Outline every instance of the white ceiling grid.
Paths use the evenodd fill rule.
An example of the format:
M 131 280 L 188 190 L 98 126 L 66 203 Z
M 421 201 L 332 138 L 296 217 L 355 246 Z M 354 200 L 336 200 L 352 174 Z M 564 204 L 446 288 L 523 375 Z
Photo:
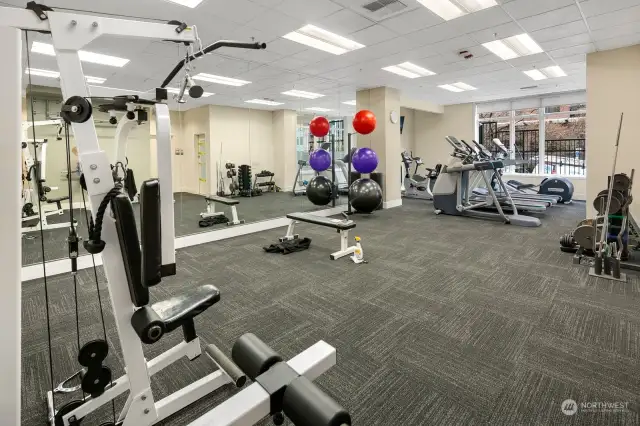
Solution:
M 497 0 L 499 5 L 446 22 L 414 0 L 400 0 L 408 6 L 404 11 L 378 21 L 362 6 L 367 0 L 205 0 L 194 10 L 161 0 L 112 0 L 90 2 L 94 12 L 144 17 L 166 20 L 179 19 L 196 25 L 205 45 L 221 38 L 267 42 L 267 49 L 263 51 L 221 49 L 196 62 L 197 71 L 252 81 L 241 88 L 202 82 L 205 91 L 217 94 L 205 99 L 189 100 L 183 109 L 209 103 L 245 107 L 245 99 L 266 98 L 286 103 L 278 108 L 304 109 L 310 107 L 322 107 L 349 114 L 354 108 L 341 103 L 355 98 L 355 92 L 362 88 L 384 86 L 396 87 L 409 97 L 441 104 L 476 102 L 585 89 L 586 80 L 586 54 L 598 50 L 604 50 L 640 43 L 640 0 Z M 85 49 L 132 60 L 121 69 L 92 64 L 83 64 L 86 74 L 107 79 L 104 86 L 150 92 L 166 75 L 184 53 L 178 45 L 173 43 L 110 39 L 99 39 Z M 312 24 L 364 44 L 365 48 L 337 56 L 280 38 L 285 34 L 308 24 Z M 519 34 L 526 31 L 544 49 L 543 53 L 503 61 L 483 47 L 482 43 Z M 407 61 L 433 71 L 437 75 L 409 79 L 384 71 L 380 68 Z M 521 71 L 544 67 L 560 65 L 568 76 L 534 82 Z M 292 89 L 321 93 L 327 95 L 317 100 L 300 100 L 280 94 Z M 43 2 L 52 7 L 87 9 L 87 0 L 52 0 Z M 32 68 L 57 69 L 54 58 L 32 53 Z M 479 90 L 457 93 L 449 92 L 436 87 L 458 81 L 472 85 Z M 56 85 L 54 80 L 33 76 L 33 84 Z M 475 56 L 467 61 L 457 54 L 461 50 L 467 50 Z M 47 41 L 48 36 L 30 33 L 30 40 Z M 23 7 L 27 1 L 4 0 L 1 2 Z M 250 105 L 254 108 L 274 109 L 279 107 Z

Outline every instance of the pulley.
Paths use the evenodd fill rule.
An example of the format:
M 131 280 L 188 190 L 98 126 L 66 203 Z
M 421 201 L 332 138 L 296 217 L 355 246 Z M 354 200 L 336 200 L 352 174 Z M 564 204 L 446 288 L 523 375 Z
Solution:
M 86 98 L 79 96 L 72 96 L 66 100 L 61 109 L 61 116 L 66 123 L 85 123 L 92 115 L 92 105 Z

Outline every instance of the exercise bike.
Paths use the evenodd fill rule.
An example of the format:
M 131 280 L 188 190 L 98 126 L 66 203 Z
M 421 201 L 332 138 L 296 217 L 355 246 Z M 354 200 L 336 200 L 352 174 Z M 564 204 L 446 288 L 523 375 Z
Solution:
M 409 152 L 405 151 L 400 154 L 405 168 L 404 178 L 402 184 L 402 189 L 403 197 L 428 200 L 433 200 L 433 195 L 431 189 L 431 182 L 437 178 L 440 172 L 441 167 L 440 163 L 433 169 L 425 167 L 427 174 L 426 176 L 420 175 L 418 172 L 419 167 L 424 164 L 420 157 L 414 157 Z M 413 162 L 415 162 L 415 168 L 412 176 L 410 170 Z

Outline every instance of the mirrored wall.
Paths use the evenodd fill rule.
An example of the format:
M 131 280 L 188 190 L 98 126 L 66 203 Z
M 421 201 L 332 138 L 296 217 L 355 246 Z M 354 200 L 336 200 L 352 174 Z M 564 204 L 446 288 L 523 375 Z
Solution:
M 146 115 L 130 132 L 123 151 L 118 156 L 125 164 L 132 178 L 128 186 L 134 209 L 138 209 L 136 191 L 145 180 L 171 173 L 174 195 L 176 237 L 214 231 L 282 217 L 288 213 L 315 211 L 335 207 L 347 208 L 348 178 L 348 136 L 355 106 L 350 105 L 353 95 L 333 97 L 333 105 L 309 106 L 309 102 L 289 101 L 275 107 L 261 109 L 211 105 L 197 106 L 173 105 L 171 112 L 172 171 L 158 170 L 155 113 L 153 108 L 146 109 Z M 71 174 L 67 172 L 66 130 L 58 117 L 62 98 L 59 88 L 33 86 L 25 95 L 23 111 L 24 140 L 23 161 L 23 266 L 39 263 L 42 259 L 42 242 L 46 261 L 67 259 L 70 220 L 76 221 L 78 235 L 85 238 L 88 234 L 83 195 L 80 185 L 80 169 L 73 132 L 69 131 L 70 162 Z M 116 163 L 116 131 L 125 112 L 100 112 L 96 106 L 105 100 L 94 100 L 94 116 L 100 145 L 108 154 L 112 164 Z M 314 204 L 307 193 L 307 186 L 316 177 L 329 181 L 334 189 L 329 200 Z M 310 164 L 310 152 L 324 148 L 332 160 L 324 171 L 315 171 Z M 310 133 L 309 124 L 317 116 L 324 116 L 329 122 L 329 133 L 324 137 L 315 137 Z M 80 255 L 87 254 L 80 243 Z M 356 146 L 355 134 L 352 139 L 352 147 Z

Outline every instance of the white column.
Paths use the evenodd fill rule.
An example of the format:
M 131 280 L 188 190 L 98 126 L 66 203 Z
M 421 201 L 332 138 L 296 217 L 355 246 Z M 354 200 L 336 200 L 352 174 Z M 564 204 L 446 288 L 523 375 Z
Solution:
M 11 426 L 20 425 L 21 399 L 20 383 L 21 377 L 21 226 L 21 172 L 20 168 L 22 135 L 21 126 L 22 81 L 21 52 L 22 47 L 20 30 L 8 27 L 0 27 L 0 55 L 5 63 L 0 68 L 0 126 L 2 133 L 0 163 L 0 180 L 3 186 L 3 201 L 0 205 L 0 233 L 2 237 L 0 245 L 0 267 L 2 271 L 0 306 L 0 340 L 4 348 L 0 353 L 0 416 L 2 423 Z
M 510 148 L 510 159 L 516 159 L 516 137 L 515 130 L 516 132 L 515 123 L 515 111 L 512 109 L 510 112 L 510 122 L 509 126 L 510 134 L 510 142 L 509 140 Z M 516 171 L 516 166 L 509 166 L 508 171 L 512 172 L 512 173 Z M 521 155 L 525 155 L 522 153 L 521 151 Z
M 545 146 L 546 134 L 545 111 L 545 107 L 541 106 L 539 109 L 539 150 L 538 173 L 541 174 L 546 174 L 546 169 Z

